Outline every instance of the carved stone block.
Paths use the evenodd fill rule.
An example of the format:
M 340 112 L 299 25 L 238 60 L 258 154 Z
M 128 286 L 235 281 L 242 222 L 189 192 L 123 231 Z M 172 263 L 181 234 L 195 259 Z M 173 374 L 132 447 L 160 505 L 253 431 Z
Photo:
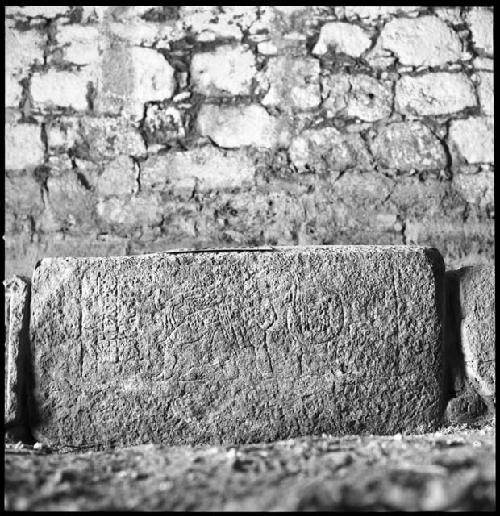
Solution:
M 34 272 L 31 323 L 31 341 L 34 364 L 33 430 L 37 439 L 64 445 L 162 443 L 168 444 L 235 443 L 275 440 L 308 434 L 396 433 L 402 431 L 429 431 L 439 426 L 442 414 L 442 288 L 444 269 L 442 257 L 435 249 L 412 246 L 323 246 L 237 250 L 179 251 L 139 256 L 96 258 L 51 258 L 42 260 Z

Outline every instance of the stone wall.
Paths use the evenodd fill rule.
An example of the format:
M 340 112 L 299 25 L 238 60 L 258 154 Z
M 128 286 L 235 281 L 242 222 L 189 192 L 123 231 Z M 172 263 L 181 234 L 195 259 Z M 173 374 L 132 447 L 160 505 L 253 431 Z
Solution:
M 135 254 L 182 247 L 312 244 L 418 244 L 435 246 L 443 253 L 447 269 L 494 260 L 493 141 L 493 9 L 488 7 L 230 6 L 8 6 L 6 12 L 6 275 L 30 275 L 37 260 L 46 256 L 89 256 Z

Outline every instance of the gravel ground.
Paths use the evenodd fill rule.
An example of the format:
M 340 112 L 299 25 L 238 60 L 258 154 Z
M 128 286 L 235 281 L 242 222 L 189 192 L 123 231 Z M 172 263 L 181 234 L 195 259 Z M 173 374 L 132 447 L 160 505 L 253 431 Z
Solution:
M 495 510 L 495 421 L 447 427 L 436 433 L 419 435 L 333 437 L 324 435 L 276 442 L 228 447 L 171 447 L 159 445 L 147 445 L 100 451 L 51 450 L 20 444 L 5 444 L 5 509 L 15 510 L 346 510 Z

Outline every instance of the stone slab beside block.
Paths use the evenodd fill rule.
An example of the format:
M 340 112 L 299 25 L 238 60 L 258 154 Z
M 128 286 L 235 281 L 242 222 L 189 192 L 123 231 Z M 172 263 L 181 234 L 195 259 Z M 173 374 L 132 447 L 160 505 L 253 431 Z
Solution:
M 5 289 L 8 294 L 8 301 L 5 305 L 5 309 L 8 314 L 6 318 L 5 377 L 5 423 L 9 427 L 25 423 L 26 413 L 26 382 L 29 347 L 29 323 L 30 301 L 30 283 L 17 275 L 5 283 Z
M 443 259 L 437 250 L 418 246 L 321 246 L 242 250 L 177 251 L 139 256 L 96 258 L 46 258 L 39 263 L 33 274 L 30 330 L 34 372 L 32 429 L 37 440 L 62 445 L 128 445 L 142 443 L 186 444 L 263 442 L 309 434 L 336 434 L 418 432 L 436 430 L 443 413 L 442 362 Z

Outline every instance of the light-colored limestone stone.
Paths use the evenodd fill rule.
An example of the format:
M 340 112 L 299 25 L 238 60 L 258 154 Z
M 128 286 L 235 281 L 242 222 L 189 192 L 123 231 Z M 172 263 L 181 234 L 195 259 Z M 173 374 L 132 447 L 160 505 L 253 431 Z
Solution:
M 484 52 L 489 55 L 493 55 L 494 45 L 494 20 L 492 11 L 484 7 L 472 7 L 467 15 L 467 21 L 470 27 L 472 34 L 473 42 L 476 49 Z
M 246 106 L 218 106 L 205 104 L 201 109 L 198 115 L 197 126 L 201 134 L 210 137 L 217 145 L 227 148 L 235 148 L 252 145 L 258 147 L 271 148 L 281 143 L 286 143 L 289 137 L 288 131 L 280 120 L 268 114 L 264 107 L 255 104 Z
M 313 58 L 301 58 L 284 56 L 270 58 L 266 67 L 260 77 L 260 89 L 267 92 L 261 102 L 266 106 L 277 106 L 285 110 L 291 109 L 304 110 L 317 107 L 321 103 L 319 80 L 320 66 L 318 60 Z
M 494 203 L 494 172 L 485 171 L 474 174 L 454 173 L 452 181 L 453 185 L 468 203 L 475 204 L 483 208 Z
M 464 159 L 468 164 L 481 163 L 494 163 L 494 121 L 492 117 L 472 117 L 467 119 L 453 120 L 450 125 L 449 134 L 449 143 L 455 160 Z
M 328 110 L 330 116 L 344 116 L 358 118 L 365 121 L 373 122 L 390 116 L 392 109 L 392 99 L 393 95 L 391 87 L 374 78 L 364 74 L 351 75 L 347 74 L 336 74 L 322 78 L 323 107 Z
M 43 49 L 44 39 L 42 33 L 36 29 L 21 32 L 12 27 L 11 20 L 5 20 L 5 62 L 6 74 L 20 73 L 25 75 L 31 65 L 38 64 L 43 64 Z
M 44 158 L 44 147 L 42 142 L 40 125 L 24 123 L 20 124 L 8 124 L 5 128 L 5 169 L 22 169 L 28 167 L 34 167 L 43 164 Z
M 40 416 L 32 428 L 37 440 L 60 446 L 101 443 L 130 444 L 158 441 L 168 444 L 235 443 L 273 440 L 314 433 L 352 434 L 362 432 L 392 434 L 402 430 L 422 432 L 437 428 L 441 423 L 442 324 L 440 314 L 444 268 L 443 260 L 435 249 L 403 246 L 322 246 L 316 247 L 166 253 L 129 257 L 43 259 L 33 275 L 30 333 L 34 358 L 34 399 Z
M 9 13 L 15 15 L 20 15 L 28 17 L 40 17 L 49 19 L 64 15 L 69 11 L 70 6 L 9 6 Z
M 73 24 L 69 25 L 58 25 L 56 37 L 58 46 L 61 46 L 63 59 L 66 61 L 79 65 L 97 64 L 100 56 L 100 49 L 99 45 L 100 41 L 99 31 L 96 26 L 83 26 Z
M 440 142 L 425 125 L 419 122 L 396 122 L 379 129 L 376 135 L 370 143 L 371 150 L 380 167 L 401 170 L 437 169 L 446 166 L 447 161 L 445 152 Z
M 223 151 L 211 146 L 206 146 L 184 152 L 175 152 L 151 157 L 141 165 L 141 189 L 148 188 L 159 190 L 173 189 L 175 191 L 205 191 L 237 188 L 252 185 L 254 178 L 255 167 L 252 160 L 243 152 L 235 151 Z
M 248 95 L 251 91 L 252 80 L 256 72 L 255 57 L 249 49 L 243 46 L 235 47 L 228 45 L 222 45 L 212 52 L 195 53 L 191 62 L 191 78 L 194 90 L 208 96 L 229 95 Z
M 460 60 L 462 51 L 461 44 L 457 34 L 450 29 L 446 23 L 434 16 L 429 15 L 414 19 L 402 18 L 393 20 L 386 24 L 380 35 L 380 43 L 382 47 L 395 53 L 402 65 L 425 66 L 432 66 L 443 65 L 449 62 Z
M 332 22 L 322 26 L 319 38 L 317 43 L 313 50 L 313 54 L 318 55 L 324 55 L 328 53 L 329 48 L 336 53 L 344 53 L 353 57 L 359 57 L 371 46 L 371 39 L 369 33 L 357 25 L 341 22 Z
M 405 14 L 418 12 L 419 8 L 418 6 L 345 6 L 345 16 L 348 18 L 359 18 L 363 20 L 375 20 L 379 18 L 400 14 Z
M 71 108 L 78 111 L 84 111 L 88 109 L 88 102 L 87 98 L 88 90 L 88 83 L 95 79 L 95 76 L 86 70 L 78 71 L 59 71 L 51 69 L 46 72 L 33 74 L 31 82 L 31 94 L 34 102 L 37 107 L 43 109 L 48 109 L 61 107 L 66 108 Z
M 329 172 L 333 173 L 355 168 L 363 170 L 370 167 L 371 162 L 366 145 L 359 134 L 342 135 L 338 130 L 332 127 L 328 127 L 321 129 L 313 129 L 305 131 L 292 141 L 289 151 L 292 162 L 299 173 L 308 172 L 325 173 Z
M 437 72 L 416 77 L 406 76 L 397 81 L 395 93 L 396 106 L 399 112 L 411 117 L 415 116 L 430 115 L 435 116 L 457 112 L 469 107 L 477 106 L 477 101 L 473 85 L 469 79 L 463 74 Z
M 120 228 L 121 227 L 129 228 L 149 227 L 160 224 L 162 220 L 162 204 L 158 194 L 144 196 L 144 195 L 128 197 L 124 196 L 116 197 L 109 197 L 105 199 L 100 199 L 97 204 L 97 214 L 108 227 Z
M 480 103 L 482 112 L 487 115 L 494 116 L 494 77 L 493 73 L 482 72 L 477 74 L 479 81 L 477 88 Z

